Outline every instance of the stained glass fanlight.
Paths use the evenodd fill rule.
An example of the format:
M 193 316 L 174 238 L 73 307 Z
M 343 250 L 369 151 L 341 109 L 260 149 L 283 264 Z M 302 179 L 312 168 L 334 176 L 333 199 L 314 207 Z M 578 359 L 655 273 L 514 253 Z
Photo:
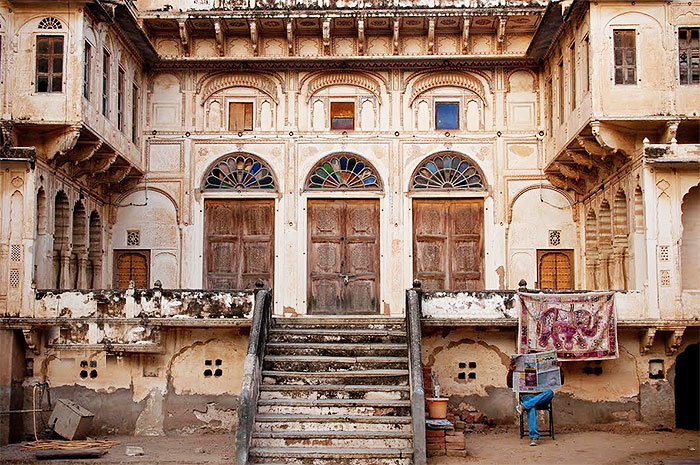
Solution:
M 315 189 L 352 190 L 356 189 L 377 190 L 381 190 L 381 185 L 379 177 L 374 169 L 370 164 L 359 157 L 351 154 L 337 154 L 322 160 L 314 167 L 307 181 L 306 186 L 307 189 Z
M 469 159 L 459 154 L 450 152 L 451 153 L 441 153 L 427 158 L 416 170 L 413 177 L 412 184 L 412 189 L 458 189 L 481 190 L 485 189 L 484 183 L 481 174 Z
M 259 159 L 249 154 L 239 154 L 225 157 L 216 163 L 206 175 L 204 183 L 203 190 L 275 190 L 276 187 L 274 178 L 271 171 L 267 165 Z

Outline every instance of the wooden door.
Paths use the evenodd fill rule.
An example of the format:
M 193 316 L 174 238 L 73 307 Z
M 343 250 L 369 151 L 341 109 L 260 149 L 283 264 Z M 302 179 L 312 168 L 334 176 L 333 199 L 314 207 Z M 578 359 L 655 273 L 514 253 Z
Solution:
M 483 289 L 483 199 L 413 199 L 413 225 L 414 235 L 413 256 L 414 278 L 420 280 L 424 289 L 429 290 L 447 289 L 454 290 L 476 290 Z
M 308 262 L 309 274 L 307 307 L 310 314 L 379 314 L 379 202 L 375 200 L 308 200 Z
M 260 279 L 265 283 L 265 287 L 272 287 L 274 259 L 274 200 L 235 200 L 205 200 L 205 239 L 204 252 L 205 286 L 209 289 L 251 289 L 255 287 L 256 280 Z
M 149 287 L 149 265 L 150 251 L 146 250 L 114 250 L 114 287 L 120 289 L 125 289 L 129 287 L 130 281 L 134 281 L 134 288 L 144 289 Z
M 569 290 L 574 288 L 573 265 L 573 250 L 537 250 L 538 260 L 538 280 L 537 287 L 541 289 Z

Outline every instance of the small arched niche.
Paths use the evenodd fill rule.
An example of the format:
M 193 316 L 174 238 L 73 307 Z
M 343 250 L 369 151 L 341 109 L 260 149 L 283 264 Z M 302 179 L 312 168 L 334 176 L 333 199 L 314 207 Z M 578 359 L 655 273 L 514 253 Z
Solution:
M 682 285 L 682 290 L 700 290 L 700 273 L 697 272 L 700 268 L 700 185 L 692 188 L 683 198 L 681 207 L 682 217 L 681 216 L 683 230 L 681 244 L 681 263 Z

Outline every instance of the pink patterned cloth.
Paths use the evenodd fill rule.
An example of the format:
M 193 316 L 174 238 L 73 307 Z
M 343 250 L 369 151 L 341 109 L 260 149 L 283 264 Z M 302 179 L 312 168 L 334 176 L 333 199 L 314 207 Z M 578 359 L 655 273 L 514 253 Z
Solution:
M 618 358 L 617 327 L 613 292 L 591 292 L 589 293 L 558 293 L 554 294 L 540 293 L 519 293 L 521 308 L 519 319 L 519 353 L 539 352 L 551 350 L 556 350 L 558 358 L 564 360 L 597 360 Z

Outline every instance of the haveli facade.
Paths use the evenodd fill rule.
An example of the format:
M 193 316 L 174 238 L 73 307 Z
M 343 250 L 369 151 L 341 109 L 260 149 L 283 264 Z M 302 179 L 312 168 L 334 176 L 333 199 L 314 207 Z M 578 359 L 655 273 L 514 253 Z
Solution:
M 621 357 L 614 361 L 567 363 L 560 423 L 643 422 L 652 426 L 675 427 L 674 398 L 687 394 L 674 380 L 696 378 L 699 316 L 700 198 L 700 2 L 511 2 L 507 1 L 279 2 L 209 0 L 39 3 L 19 0 L 0 5 L 3 118 L 0 303 L 3 316 L 2 406 L 25 406 L 32 382 L 48 380 L 56 396 L 74 398 L 99 411 L 96 422 L 101 432 L 148 434 L 234 429 L 254 294 L 223 289 L 252 289 L 258 279 L 271 291 L 276 316 L 372 314 L 395 318 L 405 313 L 406 291 L 418 279 L 426 291 L 453 289 L 446 303 L 424 309 L 423 360 L 439 378 L 454 407 L 499 423 L 512 421 L 512 393 L 503 385 L 507 355 L 516 351 L 516 324 L 506 292 L 525 284 L 536 289 L 615 289 Z M 0 418 L 7 434 L 21 435 L 21 415 Z M 223 300 L 233 311 L 211 311 Z

